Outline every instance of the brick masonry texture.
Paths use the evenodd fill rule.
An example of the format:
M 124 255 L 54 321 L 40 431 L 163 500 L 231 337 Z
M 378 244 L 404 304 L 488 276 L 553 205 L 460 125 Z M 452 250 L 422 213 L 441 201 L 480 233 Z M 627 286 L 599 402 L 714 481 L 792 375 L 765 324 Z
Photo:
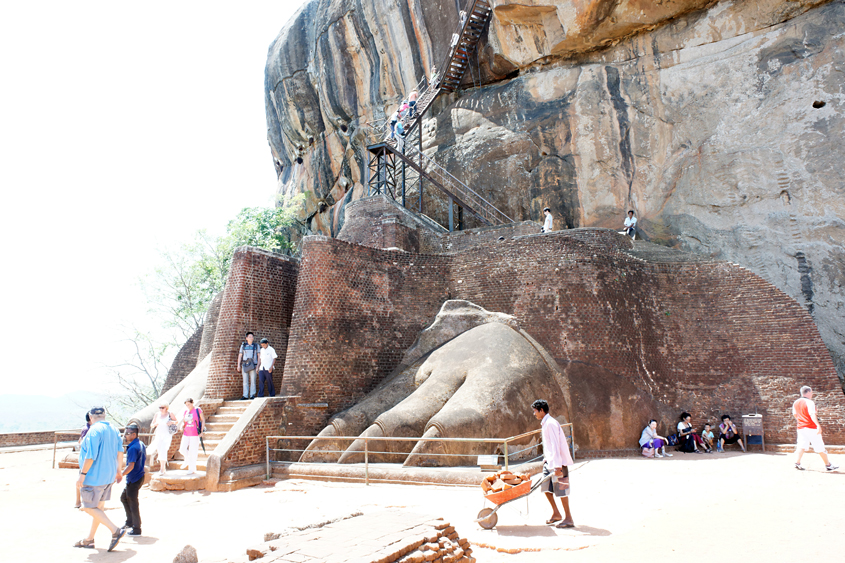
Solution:
M 232 467 L 240 467 L 266 462 L 266 436 L 273 436 L 284 435 L 287 424 L 287 413 L 288 399 L 283 397 L 268 400 L 263 409 L 256 415 L 235 445 L 221 461 L 221 472 Z
M 294 303 L 299 267 L 298 259 L 248 247 L 242 247 L 235 250 L 221 305 L 214 342 L 206 392 L 206 396 L 213 399 L 224 399 L 240 397 L 242 393 L 242 376 L 236 369 L 238 350 L 248 330 L 254 332 L 257 340 L 266 337 L 279 356 L 274 365 L 274 384 L 277 391 L 281 386 L 288 344 L 290 321 Z
M 0 433 L 0 447 L 19 446 L 44 444 L 53 443 L 56 431 L 49 431 L 28 432 L 18 433 Z M 66 436 L 62 435 L 59 439 L 63 441 L 68 441 L 73 439 L 70 435 Z M 76 433 L 78 438 L 79 432 Z
M 162 394 L 184 379 L 197 365 L 199 358 L 199 353 L 203 335 L 203 327 L 199 327 L 194 333 L 180 349 L 173 361 L 169 370 L 164 384 L 162 388 Z
M 304 238 L 299 280 L 291 327 L 291 337 L 281 395 L 300 395 L 305 403 L 328 402 L 328 409 L 309 411 L 310 425 L 306 422 L 304 428 L 310 432 L 319 431 L 329 415 L 350 406 L 360 399 L 396 367 L 406 349 L 412 345 L 421 330 L 431 322 L 444 300 L 448 299 L 449 258 L 445 256 L 419 255 L 396 251 L 384 251 L 324 237 L 314 236 Z
M 628 239 L 606 229 L 580 229 L 504 239 L 443 256 L 380 250 L 324 237 L 305 238 L 283 388 L 284 395 L 300 395 L 302 402 L 327 402 L 329 407 L 303 421 L 302 431 L 319 432 L 329 416 L 359 400 L 397 366 L 403 352 L 432 320 L 444 299 L 465 299 L 491 310 L 515 315 L 525 329 L 562 364 L 575 361 L 607 368 L 675 410 L 689 410 L 696 421 L 713 420 L 724 412 L 736 418 L 756 409 L 763 414 L 768 442 L 793 442 L 795 430 L 790 407 L 803 383 L 815 388 L 826 437 L 832 443 L 845 443 L 845 402 L 829 355 L 809 314 L 792 299 L 749 271 L 726 262 L 674 257 L 674 262 L 643 260 Z

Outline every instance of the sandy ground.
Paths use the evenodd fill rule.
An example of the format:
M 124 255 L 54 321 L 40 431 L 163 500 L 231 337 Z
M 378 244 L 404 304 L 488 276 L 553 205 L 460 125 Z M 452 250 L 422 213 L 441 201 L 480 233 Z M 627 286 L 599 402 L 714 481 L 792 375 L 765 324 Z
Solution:
M 75 549 L 69 546 L 87 534 L 91 518 L 73 509 L 75 470 L 50 469 L 52 451 L 0 452 L 0 531 L 3 562 L 48 561 L 170 562 L 186 543 L 195 546 L 202 561 L 221 561 L 244 553 L 246 547 L 263 541 L 263 534 L 355 513 L 397 508 L 444 517 L 475 546 L 478 562 L 601 561 L 733 561 L 843 560 L 845 548 L 845 473 L 826 473 L 817 454 L 805 455 L 806 472 L 793 470 L 792 456 L 763 454 L 677 455 L 670 459 L 611 459 L 577 463 L 572 473 L 572 508 L 577 527 L 567 531 L 543 525 L 550 512 L 546 498 L 538 493 L 500 508 L 497 528 L 485 531 L 472 521 L 485 505 L 479 489 L 400 485 L 363 485 L 294 480 L 228 493 L 185 492 L 157 493 L 144 488 L 140 494 L 144 537 L 124 539 L 114 553 L 105 552 L 110 534 L 101 528 L 96 538 L 97 550 Z M 106 511 L 119 526 L 125 519 L 117 485 Z M 845 456 L 832 456 L 835 463 L 845 464 Z M 498 550 L 520 551 L 512 555 Z

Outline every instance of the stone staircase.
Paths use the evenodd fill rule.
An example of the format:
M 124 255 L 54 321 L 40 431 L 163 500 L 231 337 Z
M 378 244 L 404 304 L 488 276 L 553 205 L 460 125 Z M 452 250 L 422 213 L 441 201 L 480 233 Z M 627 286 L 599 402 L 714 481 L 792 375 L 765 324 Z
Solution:
M 251 403 L 247 400 L 232 400 L 230 401 L 225 401 L 217 410 L 215 414 L 206 418 L 206 425 L 203 440 L 205 447 L 205 453 L 200 447 L 197 463 L 197 467 L 198 471 L 205 471 L 208 457 L 213 453 L 217 446 L 240 418 Z M 182 457 L 178 452 L 174 459 L 181 460 L 177 463 L 181 463 Z

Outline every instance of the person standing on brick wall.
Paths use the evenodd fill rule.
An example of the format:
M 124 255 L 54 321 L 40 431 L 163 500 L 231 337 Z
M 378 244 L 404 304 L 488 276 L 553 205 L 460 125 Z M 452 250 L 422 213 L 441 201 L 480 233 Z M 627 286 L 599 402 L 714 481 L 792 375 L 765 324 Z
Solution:
M 275 392 L 272 374 L 275 360 L 278 356 L 274 349 L 270 346 L 268 338 L 262 338 L 260 342 L 261 349 L 259 351 L 260 364 L 259 371 L 259 381 L 258 396 L 264 397 L 265 381 L 267 384 L 267 389 L 270 397 L 275 396 Z
M 553 231 L 553 218 L 550 207 L 544 207 L 543 211 L 545 218 L 541 233 L 546 233 Z
M 812 400 L 813 392 L 810 386 L 803 386 L 800 390 L 801 397 L 794 402 L 791 412 L 797 421 L 797 458 L 795 464 L 796 469 L 801 470 L 806 469 L 800 464 L 804 453 L 811 445 L 814 451 L 819 454 L 825 464 L 827 471 L 834 471 L 839 467 L 832 464 L 828 457 L 822 437 L 822 429 L 818 421 L 816 407 Z
M 103 511 L 105 501 L 110 500 L 112 485 L 122 480 L 123 458 L 123 445 L 118 429 L 105 420 L 105 408 L 95 407 L 89 411 L 91 426 L 83 442 L 79 456 L 81 467 L 77 483 L 80 493 L 83 509 L 93 520 L 89 535 L 76 543 L 74 547 L 93 549 L 96 530 L 102 524 L 112 532 L 112 536 L 108 551 L 112 551 L 125 533 L 125 529 L 115 526 Z
M 545 524 L 551 524 L 557 522 L 557 528 L 569 528 L 575 526 L 570 510 L 568 496 L 568 479 L 569 475 L 568 466 L 573 464 L 568 445 L 562 429 L 560 423 L 549 415 L 549 406 L 546 400 L 535 400 L 532 406 L 534 417 L 541 421 L 544 458 L 543 473 L 544 478 L 553 475 L 558 481 L 558 488 L 561 489 L 561 481 L 565 483 L 566 492 L 561 498 L 561 504 L 564 510 L 565 518 L 562 518 L 555 501 L 555 485 L 551 479 L 542 487 L 553 510 L 552 516 Z
M 141 536 L 141 522 L 139 506 L 139 490 L 144 483 L 146 456 L 146 447 L 138 440 L 139 427 L 133 424 L 126 427 L 124 433 L 124 441 L 128 443 L 126 450 L 126 458 L 125 469 L 121 472 L 126 479 L 126 484 L 120 499 L 125 509 L 126 519 L 124 529 L 129 529 L 128 536 Z
M 243 392 L 241 400 L 254 399 L 256 394 L 256 371 L 258 359 L 258 345 L 254 343 L 254 336 L 253 332 L 246 332 L 246 341 L 241 344 L 239 351 L 236 370 L 242 373 L 243 381 Z

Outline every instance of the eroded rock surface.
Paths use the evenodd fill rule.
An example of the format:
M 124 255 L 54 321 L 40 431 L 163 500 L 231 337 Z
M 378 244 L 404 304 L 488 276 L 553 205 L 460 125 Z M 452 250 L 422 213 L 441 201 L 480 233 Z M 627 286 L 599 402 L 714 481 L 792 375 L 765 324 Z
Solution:
M 514 3 L 493 1 L 494 14 L 460 92 L 439 98 L 423 123 L 425 152 L 516 220 L 539 219 L 544 205 L 553 208 L 557 227 L 592 226 L 620 228 L 626 208 L 636 209 L 644 239 L 735 262 L 757 273 L 805 305 L 812 314 L 841 374 L 845 373 L 845 246 L 845 174 L 842 170 L 845 128 L 845 4 L 844 0 L 670 1 L 549 0 Z M 266 70 L 268 133 L 283 193 L 308 192 L 301 231 L 336 235 L 343 221 L 343 205 L 366 194 L 366 143 L 373 138 L 365 123 L 383 118 L 445 53 L 457 16 L 454 2 L 392 3 L 379 0 L 313 0 L 288 24 L 271 47 Z M 426 213 L 445 224 L 446 207 L 434 193 L 426 202 Z

